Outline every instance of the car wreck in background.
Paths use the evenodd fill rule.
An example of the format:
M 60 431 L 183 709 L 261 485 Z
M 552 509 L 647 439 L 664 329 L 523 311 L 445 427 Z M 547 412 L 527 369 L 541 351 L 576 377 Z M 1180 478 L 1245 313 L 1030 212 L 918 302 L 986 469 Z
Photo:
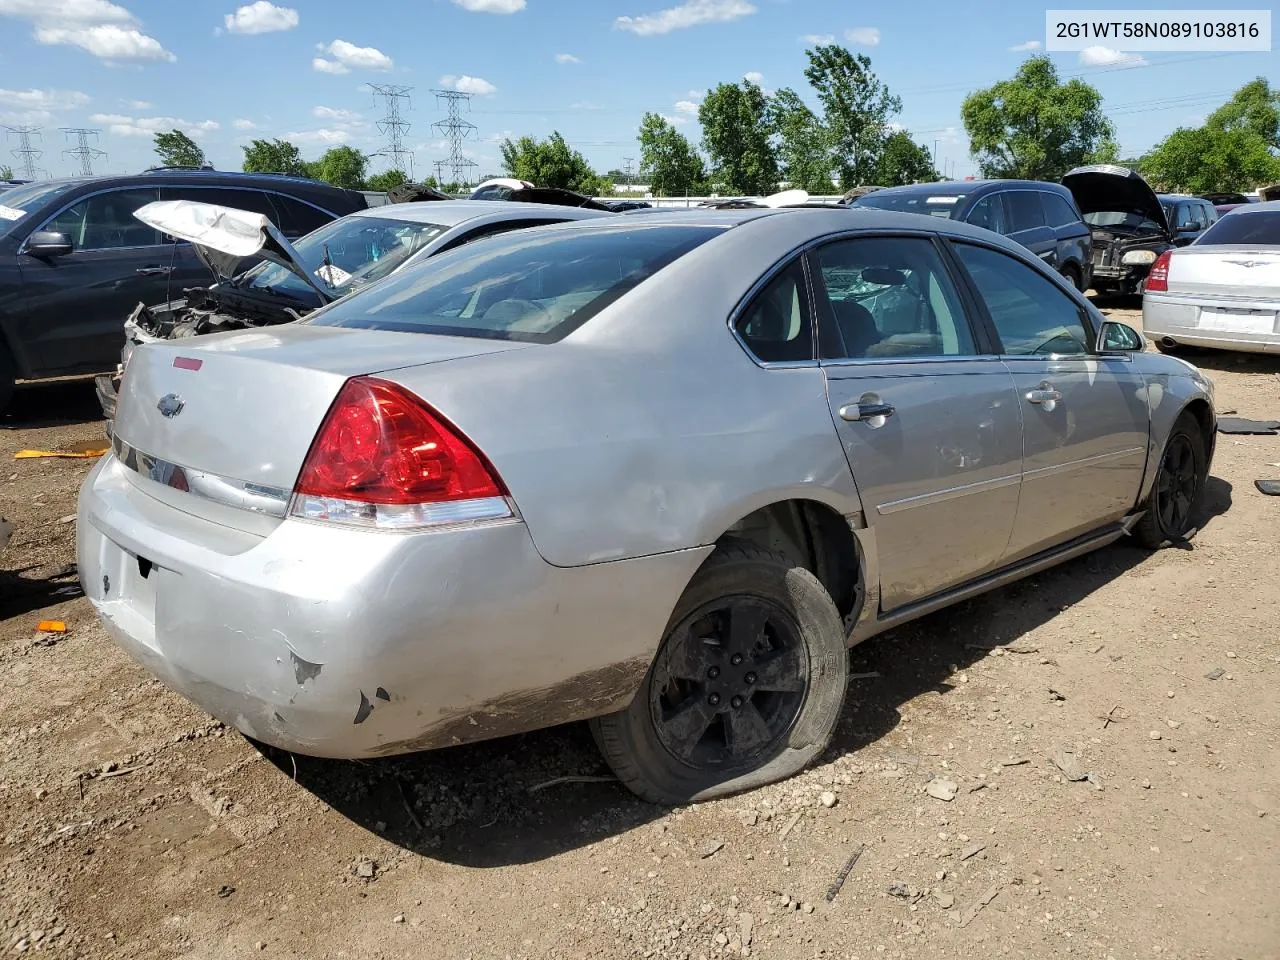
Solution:
M 161 201 L 143 206 L 134 216 L 155 229 L 190 243 L 211 274 L 210 285 L 184 289 L 180 298 L 156 305 L 139 304 L 124 322 L 122 360 L 114 375 L 97 377 L 97 391 L 110 435 L 121 374 L 136 344 L 292 322 L 420 258 L 429 257 L 480 238 L 512 230 L 613 214 L 589 208 L 513 202 L 495 203 L 470 200 L 436 200 L 386 205 L 335 220 L 291 244 L 267 217 L 225 207 L 188 201 Z
M 1092 287 L 1100 294 L 1132 294 L 1140 292 L 1152 265 L 1163 252 L 1174 248 L 1176 239 L 1158 196 L 1139 174 L 1123 166 L 1103 164 L 1076 168 L 1063 177 L 1062 182 L 1071 192 L 1092 234 L 1093 252 Z

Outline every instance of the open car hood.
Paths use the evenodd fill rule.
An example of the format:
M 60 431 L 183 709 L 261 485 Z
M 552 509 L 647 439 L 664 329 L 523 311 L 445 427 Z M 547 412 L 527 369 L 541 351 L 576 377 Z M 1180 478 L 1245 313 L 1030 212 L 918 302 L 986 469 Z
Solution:
M 1139 215 L 1161 225 L 1167 234 L 1169 230 L 1165 214 L 1156 194 L 1139 174 L 1123 166 L 1103 164 L 1079 167 L 1066 174 L 1061 181 L 1071 192 L 1082 214 L 1113 212 Z
M 335 299 L 333 293 L 324 289 L 307 270 L 296 250 L 266 216 L 219 205 L 183 200 L 150 202 L 134 212 L 135 218 L 161 232 L 191 243 L 199 256 L 219 282 L 233 278 L 239 271 L 239 265 L 248 257 L 259 256 L 285 267 L 310 285 L 327 304 Z

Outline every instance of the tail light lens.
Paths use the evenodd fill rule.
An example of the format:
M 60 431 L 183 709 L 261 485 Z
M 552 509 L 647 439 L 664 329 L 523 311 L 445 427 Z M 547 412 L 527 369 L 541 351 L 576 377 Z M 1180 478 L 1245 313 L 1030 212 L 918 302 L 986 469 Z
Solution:
M 1165 251 L 1159 255 L 1152 265 L 1145 283 L 1144 291 L 1153 292 L 1168 292 L 1168 276 L 1170 263 L 1173 251 Z
M 302 518 L 384 529 L 407 529 L 513 517 L 506 489 L 487 460 L 457 429 L 404 387 L 374 378 L 362 377 L 349 380 L 339 393 L 320 428 L 303 465 L 294 492 L 291 514 Z

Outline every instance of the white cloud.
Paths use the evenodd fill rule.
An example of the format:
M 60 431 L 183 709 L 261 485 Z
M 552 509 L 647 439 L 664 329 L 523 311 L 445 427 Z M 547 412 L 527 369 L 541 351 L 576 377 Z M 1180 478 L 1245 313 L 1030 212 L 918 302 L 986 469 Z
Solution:
M 197 139 L 210 132 L 220 129 L 220 124 L 211 120 L 195 122 L 173 117 L 135 117 L 117 114 L 92 114 L 89 119 L 91 123 L 106 127 L 109 133 L 116 136 L 139 137 L 149 138 L 160 132 L 178 129 Z
M 233 121 L 233 127 L 237 130 L 247 131 L 257 129 L 257 124 L 249 119 L 238 118 Z
M 858 27 L 845 30 L 845 37 L 848 42 L 858 45 L 872 47 L 877 46 L 880 42 L 881 36 L 880 29 L 873 27 Z
M 637 16 L 620 16 L 615 19 L 615 27 L 629 31 L 641 36 L 661 35 L 677 30 L 705 24 L 733 21 L 755 13 L 758 9 L 747 0 L 687 0 L 679 5 L 651 13 Z
M 34 89 L 18 90 L 0 89 L 0 123 L 45 125 L 56 121 L 55 113 L 79 108 L 89 103 L 91 98 L 86 94 L 76 91 Z
M 374 47 L 360 47 L 341 39 L 337 39 L 328 44 L 319 44 L 317 49 L 334 59 L 330 60 L 319 57 L 312 60 L 313 70 L 334 74 L 343 74 L 352 69 L 358 69 L 378 71 L 389 71 L 394 67 L 393 59 Z
M 79 47 L 107 62 L 173 61 L 177 58 L 162 46 L 159 41 L 138 29 L 138 21 L 128 10 L 107 0 L 0 0 L 0 15 L 23 19 L 33 24 L 35 40 L 44 45 L 65 45 Z
M 686 125 L 689 121 L 687 117 L 676 115 L 661 114 L 662 119 L 674 126 Z
M 570 104 L 570 109 L 574 110 L 595 111 L 606 109 L 605 107 L 598 103 L 588 100 L 574 102 Z
M 764 75 L 757 71 L 750 71 L 745 74 L 744 75 L 743 79 L 757 86 L 762 86 L 764 82 Z
M 517 13 L 526 7 L 526 0 L 453 0 L 454 4 L 468 11 L 504 15 Z
M 696 116 L 699 109 L 699 103 L 691 100 L 680 100 L 674 104 L 674 109 L 680 114 L 691 116 Z
M 446 75 L 440 78 L 439 82 L 442 87 L 479 96 L 490 96 L 497 93 L 497 87 L 482 78 L 465 75 L 460 76 Z
M 1128 66 L 1137 67 L 1147 65 L 1147 61 L 1139 54 L 1129 54 L 1104 46 L 1096 45 L 1081 49 L 1079 56 L 1079 63 L 1088 66 Z
M 801 37 L 800 40 L 805 43 L 810 45 L 819 46 L 830 45 L 836 43 L 836 37 L 832 34 L 808 34 Z
M 357 124 L 361 122 L 362 118 L 360 114 L 349 110 L 324 106 L 316 106 L 312 112 L 313 116 L 321 120 L 331 121 L 344 124 Z
M 276 5 L 265 0 L 257 0 L 257 2 L 239 7 L 234 13 L 225 15 L 224 22 L 226 30 L 233 33 L 252 34 L 286 31 L 297 27 L 299 23 L 299 15 L 297 10 Z
M 121 103 L 132 110 L 149 110 L 153 105 L 150 101 L 129 99 L 121 99 Z
M 564 64 L 577 64 L 582 62 L 579 58 L 571 54 L 565 53 L 557 53 L 554 58 L 557 63 Z
M 351 136 L 349 131 L 338 129 L 322 128 L 317 130 L 305 131 L 291 131 L 285 134 L 284 139 L 290 142 L 301 144 L 337 145 L 345 143 Z
M 1024 52 L 1038 50 L 1042 45 L 1039 40 L 1031 40 L 1011 46 L 1007 49 L 1012 52 Z

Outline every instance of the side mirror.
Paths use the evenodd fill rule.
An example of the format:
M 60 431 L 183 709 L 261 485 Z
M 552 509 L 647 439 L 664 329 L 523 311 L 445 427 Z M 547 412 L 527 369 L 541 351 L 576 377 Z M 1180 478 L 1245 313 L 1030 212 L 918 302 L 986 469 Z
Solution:
M 1145 340 L 1139 332 L 1124 324 L 1114 321 L 1105 321 L 1100 330 L 1097 343 L 1097 353 L 1102 354 L 1110 354 L 1140 352 L 1145 349 Z
M 54 231 L 36 231 L 29 236 L 23 248 L 23 252 L 34 257 L 47 258 L 64 256 L 73 252 L 73 245 L 70 238 L 67 234 Z

